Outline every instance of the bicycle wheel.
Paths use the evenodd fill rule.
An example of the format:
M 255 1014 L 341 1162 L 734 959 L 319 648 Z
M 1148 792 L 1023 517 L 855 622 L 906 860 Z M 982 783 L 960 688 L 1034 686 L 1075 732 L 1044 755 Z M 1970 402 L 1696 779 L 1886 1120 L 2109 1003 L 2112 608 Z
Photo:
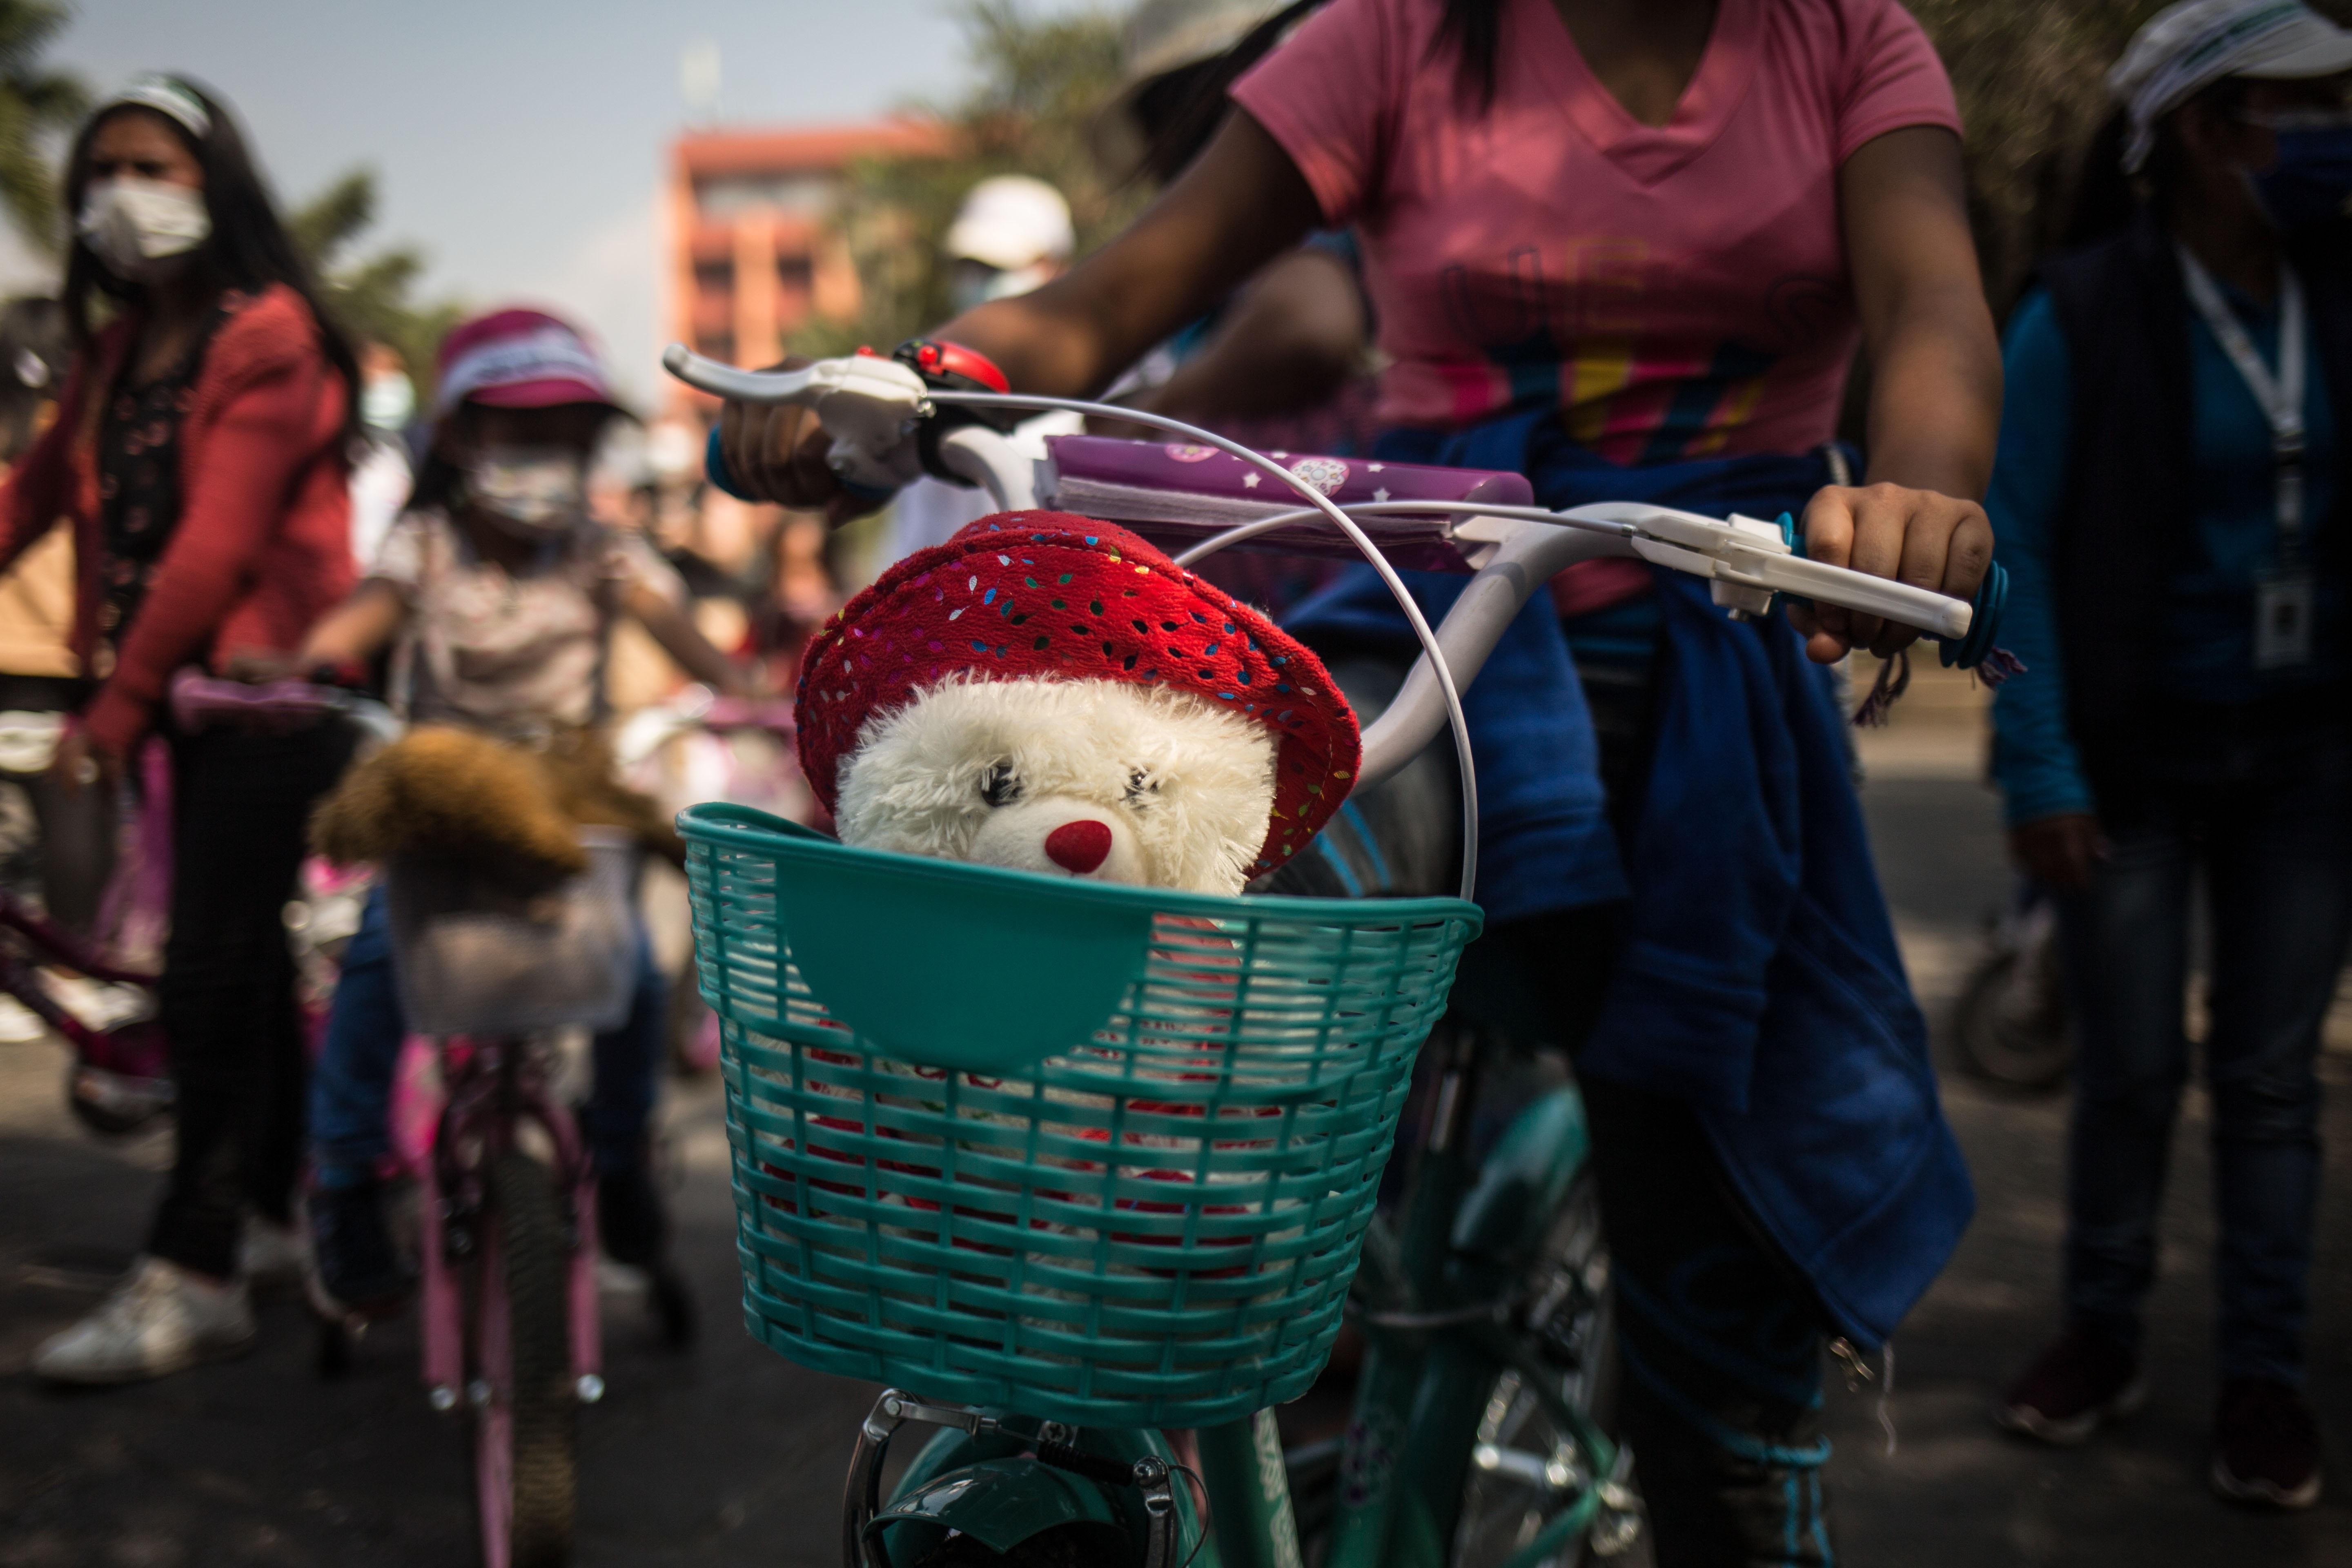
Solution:
M 568 1248 L 553 1174 L 546 1165 L 524 1153 L 509 1150 L 491 1165 L 478 1304 L 478 1373 L 488 1397 L 477 1401 L 475 1428 L 478 1508 L 487 1568 L 555 1568 L 569 1562 L 574 1502 L 574 1432 L 578 1400 L 572 1378 L 567 1307 Z
M 1496 1377 L 1481 1420 L 1459 1513 L 1451 1568 L 1494 1568 L 1532 1542 L 1545 1523 L 1598 1480 L 1570 1433 L 1552 1418 L 1517 1370 L 1506 1370 Z M 1534 1277 L 1530 1333 L 1562 1399 L 1613 1435 L 1616 1428 L 1617 1368 L 1614 1310 L 1596 1181 L 1588 1169 L 1573 1184 L 1554 1222 Z M 1544 1560 L 1541 1568 L 1575 1568 L 1594 1559 L 1590 1535 L 1580 1535 Z
M 1952 1013 L 1954 1035 L 1966 1064 L 1979 1076 L 2011 1088 L 2039 1091 L 2057 1088 L 2067 1076 L 2074 1054 L 2073 1026 L 2053 956 L 2045 948 L 2028 947 L 1988 957 L 1969 976 Z

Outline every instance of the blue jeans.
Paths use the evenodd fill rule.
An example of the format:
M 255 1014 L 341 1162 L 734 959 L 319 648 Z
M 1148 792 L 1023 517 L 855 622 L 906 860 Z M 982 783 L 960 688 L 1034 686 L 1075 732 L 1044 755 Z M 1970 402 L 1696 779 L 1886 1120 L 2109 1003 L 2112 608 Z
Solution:
M 2340 736 L 2249 737 L 2188 726 L 2193 735 L 2126 792 L 2102 788 L 2102 819 L 2113 850 L 2087 890 L 2061 900 L 2062 938 L 2080 1026 L 2070 1165 L 2065 1299 L 2073 1323 L 2137 1352 L 2141 1306 L 2155 1272 L 2158 1213 L 2171 1134 L 2191 1055 L 2183 1020 L 2193 887 L 2202 874 L 2213 928 L 2210 1027 L 2205 1047 L 2218 1226 L 2219 1356 L 2223 1376 L 2301 1383 L 2319 1152 L 2315 1054 L 2352 924 L 2352 744 Z
M 400 1047 L 407 1031 L 395 984 L 385 890 L 380 883 L 368 895 L 361 923 L 345 952 L 323 1047 L 311 1077 L 310 1120 L 318 1181 L 328 1189 L 355 1184 L 372 1178 L 389 1151 L 389 1100 Z M 582 1114 L 582 1131 L 600 1174 L 640 1163 L 666 1039 L 667 984 L 641 923 L 635 932 L 636 977 L 628 1017 L 617 1027 L 594 1037 L 594 1089 Z

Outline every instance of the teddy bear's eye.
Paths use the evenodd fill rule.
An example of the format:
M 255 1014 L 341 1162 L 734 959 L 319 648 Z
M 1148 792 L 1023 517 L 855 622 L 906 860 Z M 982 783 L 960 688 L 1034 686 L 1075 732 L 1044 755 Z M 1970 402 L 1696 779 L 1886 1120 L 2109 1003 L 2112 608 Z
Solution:
M 1022 795 L 1021 784 L 1010 761 L 1001 761 L 992 765 L 982 775 L 980 784 L 980 792 L 986 804 L 992 807 L 1003 807 L 1015 803 Z
M 1139 770 L 1130 773 L 1126 787 L 1125 794 L 1128 804 L 1132 806 L 1141 806 L 1159 795 L 1159 782 Z

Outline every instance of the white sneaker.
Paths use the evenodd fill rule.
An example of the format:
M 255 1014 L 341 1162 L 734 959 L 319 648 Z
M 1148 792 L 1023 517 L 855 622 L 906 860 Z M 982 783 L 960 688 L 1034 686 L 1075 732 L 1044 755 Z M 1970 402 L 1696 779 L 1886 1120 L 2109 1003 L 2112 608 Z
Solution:
M 305 1279 L 310 1258 L 306 1231 L 299 1226 L 281 1226 L 250 1214 L 245 1219 L 239 1244 L 237 1270 L 246 1282 L 254 1288 L 297 1285 Z
M 37 1016 L 13 996 L 0 994 L 0 1044 L 20 1044 L 39 1040 L 48 1033 L 47 1025 Z
M 143 1256 L 101 1305 L 79 1323 L 43 1342 L 32 1360 L 35 1374 L 58 1383 L 113 1385 L 159 1377 L 206 1362 L 240 1355 L 251 1347 L 257 1331 L 245 1283 L 215 1284 L 162 1259 Z

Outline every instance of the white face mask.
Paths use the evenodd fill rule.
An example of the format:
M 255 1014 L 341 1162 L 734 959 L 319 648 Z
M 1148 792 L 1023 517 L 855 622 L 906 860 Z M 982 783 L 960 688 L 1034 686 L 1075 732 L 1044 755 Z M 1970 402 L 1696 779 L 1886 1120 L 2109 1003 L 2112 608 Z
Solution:
M 211 224 L 202 191 L 184 185 L 133 177 L 122 177 L 91 184 L 77 220 L 77 233 L 111 273 L 127 281 L 146 281 L 169 269 L 168 263 L 202 245 L 210 235 Z
M 950 283 L 950 306 L 958 314 L 982 303 L 1027 294 L 1055 278 L 1056 270 L 1052 264 L 1042 260 L 1027 267 L 1001 270 L 969 262 L 958 266 Z
M 414 384 L 404 374 L 392 373 L 371 377 L 365 382 L 362 395 L 361 409 L 362 421 L 375 429 L 396 434 L 405 426 L 415 410 Z
M 585 508 L 585 462 L 580 454 L 567 447 L 537 446 L 491 446 L 481 448 L 466 471 L 466 498 L 473 507 L 515 532 L 535 535 L 560 533 L 572 525 Z

